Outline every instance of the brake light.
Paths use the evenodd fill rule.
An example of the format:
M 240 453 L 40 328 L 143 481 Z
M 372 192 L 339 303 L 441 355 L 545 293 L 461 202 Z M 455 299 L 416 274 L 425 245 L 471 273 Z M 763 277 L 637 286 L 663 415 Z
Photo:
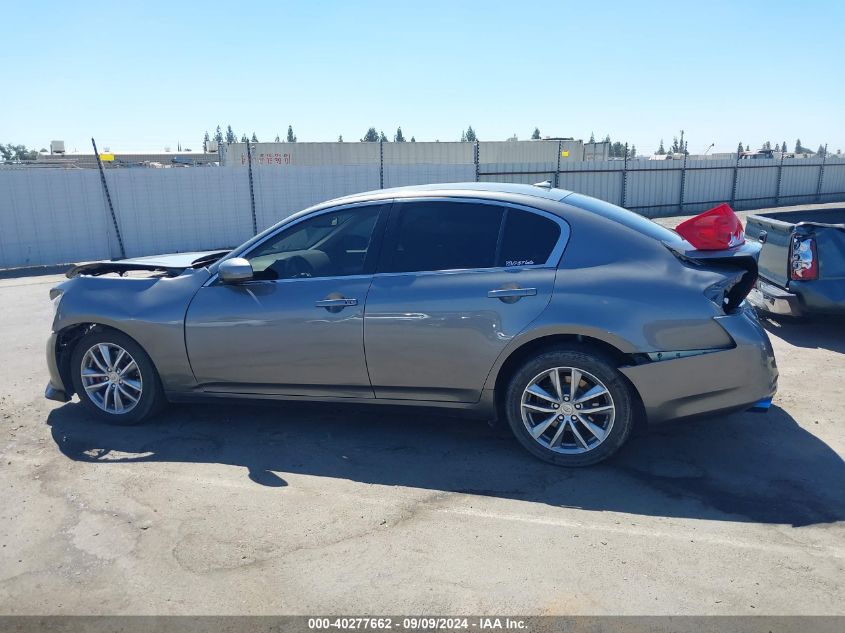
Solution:
M 791 243 L 790 266 L 790 280 L 814 280 L 818 278 L 818 261 L 814 237 L 808 237 L 794 236 Z
M 728 204 L 721 204 L 679 224 L 676 228 L 677 233 L 698 250 L 722 250 L 743 244 L 746 240 L 743 227 L 739 219 Z

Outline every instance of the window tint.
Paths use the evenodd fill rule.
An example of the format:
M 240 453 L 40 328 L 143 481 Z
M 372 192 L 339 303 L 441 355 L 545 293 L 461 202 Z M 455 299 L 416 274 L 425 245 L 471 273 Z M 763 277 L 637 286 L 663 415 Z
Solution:
M 429 271 L 494 267 L 496 249 L 503 211 L 502 207 L 496 205 L 438 201 L 398 203 L 399 216 L 397 229 L 395 233 L 394 250 L 389 261 L 390 271 L 397 272 Z
M 303 221 L 269 239 L 247 256 L 253 268 L 256 279 L 282 279 L 355 275 L 365 273 L 365 261 L 369 252 L 375 227 L 382 205 L 376 205 L 345 210 L 334 213 L 325 213 Z
M 496 266 L 542 265 L 547 261 L 560 236 L 560 226 L 552 220 L 534 213 L 512 209 L 508 209 L 500 250 Z

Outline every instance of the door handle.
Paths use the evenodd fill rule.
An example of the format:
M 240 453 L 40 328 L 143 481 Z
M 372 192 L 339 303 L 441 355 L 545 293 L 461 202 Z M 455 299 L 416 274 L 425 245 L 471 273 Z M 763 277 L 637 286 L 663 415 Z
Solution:
M 489 291 L 486 295 L 490 298 L 496 298 L 501 300 L 506 303 L 513 303 L 526 296 L 534 296 L 538 293 L 536 288 L 502 288 Z
M 314 302 L 316 307 L 333 308 L 340 308 L 350 306 L 354 306 L 358 304 L 358 300 L 355 298 L 328 298 Z

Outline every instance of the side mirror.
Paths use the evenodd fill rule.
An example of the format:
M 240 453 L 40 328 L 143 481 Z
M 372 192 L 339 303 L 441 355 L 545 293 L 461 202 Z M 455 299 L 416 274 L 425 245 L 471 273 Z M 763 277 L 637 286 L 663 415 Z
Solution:
M 218 275 L 222 283 L 229 284 L 236 284 L 252 280 L 254 275 L 252 267 L 248 260 L 241 258 L 233 258 L 221 262 L 218 268 Z

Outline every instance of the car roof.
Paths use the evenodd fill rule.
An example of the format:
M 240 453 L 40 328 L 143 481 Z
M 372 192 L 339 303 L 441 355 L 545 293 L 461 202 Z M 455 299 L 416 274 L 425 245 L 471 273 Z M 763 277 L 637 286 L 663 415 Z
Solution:
M 321 203 L 319 207 L 331 206 L 340 203 L 349 203 L 390 198 L 421 197 L 433 197 L 438 195 L 449 196 L 470 196 L 474 193 L 498 193 L 514 195 L 518 195 L 555 201 L 559 201 L 570 195 L 571 191 L 560 189 L 513 183 L 483 182 L 459 182 L 455 183 L 444 183 L 416 185 L 382 189 L 352 194 Z

